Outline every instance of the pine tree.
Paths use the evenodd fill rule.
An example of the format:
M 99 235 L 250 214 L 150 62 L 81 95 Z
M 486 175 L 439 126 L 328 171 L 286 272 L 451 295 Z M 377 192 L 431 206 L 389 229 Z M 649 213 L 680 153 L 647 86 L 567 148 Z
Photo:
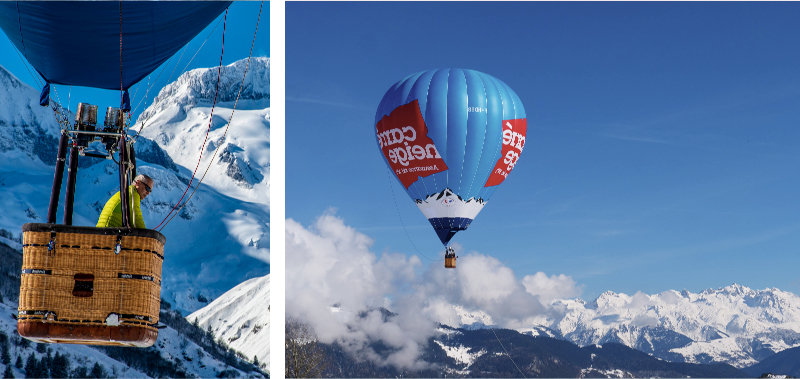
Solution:
M 7 343 L 3 344 L 2 345 L 2 351 L 0 359 L 4 365 L 9 365 L 11 362 L 11 357 L 9 351 L 9 347 Z
M 102 378 L 106 378 L 107 374 L 107 373 L 106 369 L 97 362 L 96 362 L 91 371 L 89 374 L 89 378 L 95 378 L 99 379 Z
M 6 365 L 6 367 L 3 376 L 4 379 L 11 378 L 15 378 L 13 374 L 13 371 L 10 365 Z
M 16 368 L 21 369 L 23 368 L 23 364 L 22 360 L 21 355 L 18 355 L 17 358 L 15 365 Z
M 37 370 L 38 362 L 36 357 L 34 353 L 30 353 L 27 359 L 24 370 L 26 374 L 26 378 L 39 378 Z
M 207 327 L 206 333 L 206 337 L 210 344 L 214 342 L 214 338 L 212 328 L 210 323 Z
M 88 372 L 88 368 L 85 366 L 81 366 L 77 368 L 76 369 L 71 376 L 74 378 L 86 378 L 89 376 Z
M 42 358 L 42 367 L 49 372 L 52 368 L 53 360 L 52 349 L 48 347 L 47 350 L 47 355 Z
M 46 359 L 46 357 L 42 358 L 44 359 L 38 361 L 37 368 L 37 377 L 40 378 L 48 378 L 50 377 L 49 372 L 49 368 Z
M 36 343 L 36 350 L 38 353 L 45 354 L 47 351 L 47 347 L 45 344 L 41 343 Z
M 63 355 L 57 352 L 52 362 L 51 369 L 51 376 L 54 378 L 67 378 L 69 375 L 69 361 L 66 355 Z
M 260 368 L 260 366 L 257 355 L 254 355 L 253 363 L 255 366 Z

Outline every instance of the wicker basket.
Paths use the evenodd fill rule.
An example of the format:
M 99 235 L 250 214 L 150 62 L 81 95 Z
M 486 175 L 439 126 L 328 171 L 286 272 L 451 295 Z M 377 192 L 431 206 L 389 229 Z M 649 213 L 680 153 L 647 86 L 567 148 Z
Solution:
M 23 226 L 23 257 L 18 320 L 18 330 L 21 336 L 39 342 L 132 346 L 147 347 L 154 343 L 158 334 L 156 326 L 159 318 L 161 275 L 165 237 L 152 229 L 100 228 L 28 223 Z
M 446 257 L 445 260 L 445 268 L 456 268 L 456 257 Z

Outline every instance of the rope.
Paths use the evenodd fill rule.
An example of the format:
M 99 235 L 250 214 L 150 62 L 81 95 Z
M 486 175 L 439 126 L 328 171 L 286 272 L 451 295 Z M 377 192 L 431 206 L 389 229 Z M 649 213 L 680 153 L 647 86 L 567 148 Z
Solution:
M 224 54 L 225 29 L 228 10 L 226 7 L 225 22 L 223 23 L 222 46 L 219 66 L 218 67 L 218 78 L 215 90 L 215 95 L 209 119 L 209 122 L 205 138 L 200 150 L 200 156 L 192 176 L 182 196 L 173 208 L 163 220 L 153 229 L 156 229 L 164 223 L 177 207 L 183 199 L 190 188 L 202 158 L 204 147 L 205 147 L 213 118 L 213 114 L 216 104 L 220 79 L 222 62 Z
M 423 280 L 412 293 L 412 294 L 408 296 L 402 306 L 398 309 L 398 313 L 404 309 L 408 302 L 425 282 L 429 279 L 428 278 L 432 272 L 439 264 L 444 258 L 442 257 L 436 263 L 432 265 L 431 269 L 428 272 Z M 378 334 L 380 333 L 387 323 L 384 323 L 381 327 L 378 332 Z
M 29 66 L 27 61 L 26 47 L 25 47 L 21 24 L 21 17 L 19 7 L 19 2 L 16 2 L 16 6 L 18 13 L 18 22 L 20 37 L 23 48 L 22 54 L 26 55 L 24 60 L 21 54 L 20 56 L 20 51 L 14 46 L 15 50 L 23 63 L 23 64 L 38 86 L 40 91 L 45 86 L 41 81 L 40 83 L 39 77 L 33 74 Z M 54 112 L 54 116 L 58 124 L 62 125 L 62 131 L 69 128 L 68 116 L 64 113 L 64 109 L 58 97 L 57 91 L 53 85 L 53 90 L 56 94 L 58 104 L 58 108 L 61 112 L 63 119 L 59 119 L 58 111 L 53 103 L 52 108 Z
M 454 277 L 455 271 L 454 271 L 450 274 L 451 278 L 449 288 L 449 298 L 452 305 L 452 299 L 453 299 L 452 295 L 454 283 Z M 445 379 L 448 371 L 448 363 L 446 357 L 445 359 L 446 366 L 445 375 Z M 451 318 L 448 314 L 448 328 L 452 322 Z M 447 336 L 448 345 L 449 347 L 450 340 L 449 335 L 450 337 L 450 333 L 448 333 Z
M 41 84 L 38 77 L 34 75 L 28 66 L 26 59 L 24 59 L 14 44 L 15 53 L 16 52 L 17 53 L 26 69 L 35 81 L 38 86 L 40 91 L 42 86 L 43 88 L 43 86 L 42 82 Z
M 56 103 L 57 103 L 63 119 L 59 120 L 57 116 L 56 117 L 58 122 L 63 125 L 62 131 L 68 129 L 72 126 L 69 121 L 69 117 L 67 113 L 69 110 L 67 107 L 66 112 L 63 106 L 56 88 L 55 85 L 52 85 L 52 89 L 56 96 Z M 55 104 L 53 104 L 53 108 L 55 112 Z
M 22 33 L 21 20 L 21 13 L 19 9 L 19 1 L 16 1 L 16 6 L 18 14 L 18 24 L 21 41 L 23 48 L 23 53 L 27 59 L 27 57 L 26 50 L 24 42 L 24 38 Z
M 426 259 L 433 261 L 434 259 L 429 258 L 425 255 L 421 253 L 419 249 L 415 245 L 409 235 L 402 219 L 397 202 L 394 192 L 392 182 L 392 174 L 387 165 L 387 173 L 389 177 L 389 185 L 397 212 L 399 218 L 402 226 L 407 237 L 409 241 L 412 245 L 419 255 L 423 256 Z
M 120 109 L 122 109 L 123 104 L 124 100 L 123 77 L 123 72 L 122 51 L 122 32 L 121 25 L 122 21 L 121 14 L 121 7 L 122 1 L 119 1 L 119 40 L 120 62 Z
M 523 377 L 527 379 L 527 378 L 524 373 L 518 366 L 504 346 L 498 337 L 496 333 L 491 325 L 488 325 L 493 334 L 503 350 L 520 373 Z M 464 281 L 467 285 L 469 291 L 472 292 L 471 287 L 468 280 L 466 275 L 463 276 L 464 280 Z
M 222 19 L 220 19 L 212 30 L 208 35 L 205 41 L 201 45 L 196 52 L 192 58 L 183 70 L 182 72 L 186 72 L 185 71 L 199 52 L 203 47 L 218 26 Z M 153 115 L 150 115 L 147 119 L 142 122 L 141 127 L 138 133 L 140 133 L 145 128 L 147 123 Z M 141 99 L 137 105 L 131 113 L 135 113 L 138 109 L 141 104 Z M 145 104 L 147 95 L 151 89 L 149 85 L 148 86 L 147 93 L 145 93 Z M 138 134 L 134 140 L 134 144 L 138 139 Z M 167 65 L 165 65 L 161 72 L 163 72 Z M 188 47 L 188 42 L 185 46 Z M 178 62 L 175 64 L 177 68 L 177 66 Z M 171 80 L 172 75 L 171 73 L 170 78 Z M 171 56 L 170 60 L 173 58 Z M 158 80 L 158 76 L 156 80 Z M 174 68 L 173 71 L 174 74 Z
M 245 70 L 238 94 L 224 132 L 221 141 L 224 141 L 225 138 L 237 106 L 246 76 L 249 69 L 249 63 L 254 45 L 260 20 L 261 10 L 263 7 L 263 1 L 262 1 L 252 43 Z M 219 150 L 217 147 L 214 152 L 204 173 L 200 180 L 186 201 L 181 207 L 164 225 L 161 229 L 162 231 L 166 226 L 185 206 L 191 199 L 204 179 Z

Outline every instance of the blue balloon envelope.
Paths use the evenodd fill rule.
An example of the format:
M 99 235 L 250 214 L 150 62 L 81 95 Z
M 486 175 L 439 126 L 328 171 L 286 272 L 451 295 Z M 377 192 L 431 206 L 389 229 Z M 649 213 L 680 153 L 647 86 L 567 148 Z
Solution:
M 199 33 L 223 11 L 232 2 L 135 1 L 130 2 L 82 1 L 67 2 L 51 1 L 24 1 L 20 2 L 0 1 L 0 27 L 12 42 L 48 83 L 83 86 L 107 89 L 127 89 L 153 71 Z
M 489 199 L 498 185 L 502 183 L 516 164 L 524 147 L 527 128 L 526 113 L 519 98 L 505 83 L 489 75 L 477 71 L 464 69 L 439 69 L 420 72 L 409 76 L 393 85 L 385 94 L 378 108 L 375 118 L 376 139 L 384 160 L 419 208 L 428 219 L 445 246 L 457 232 L 467 228 Z

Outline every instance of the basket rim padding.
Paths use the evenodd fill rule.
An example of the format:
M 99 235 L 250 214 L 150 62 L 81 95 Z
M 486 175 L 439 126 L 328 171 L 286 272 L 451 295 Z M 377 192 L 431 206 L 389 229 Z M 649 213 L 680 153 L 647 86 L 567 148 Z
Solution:
M 62 233 L 85 234 L 108 235 L 113 235 L 150 238 L 158 240 L 162 245 L 166 243 L 166 239 L 164 235 L 155 230 L 147 229 L 114 227 L 102 228 L 86 226 L 76 226 L 42 223 L 27 223 L 22 226 L 22 232 L 51 232 Z

